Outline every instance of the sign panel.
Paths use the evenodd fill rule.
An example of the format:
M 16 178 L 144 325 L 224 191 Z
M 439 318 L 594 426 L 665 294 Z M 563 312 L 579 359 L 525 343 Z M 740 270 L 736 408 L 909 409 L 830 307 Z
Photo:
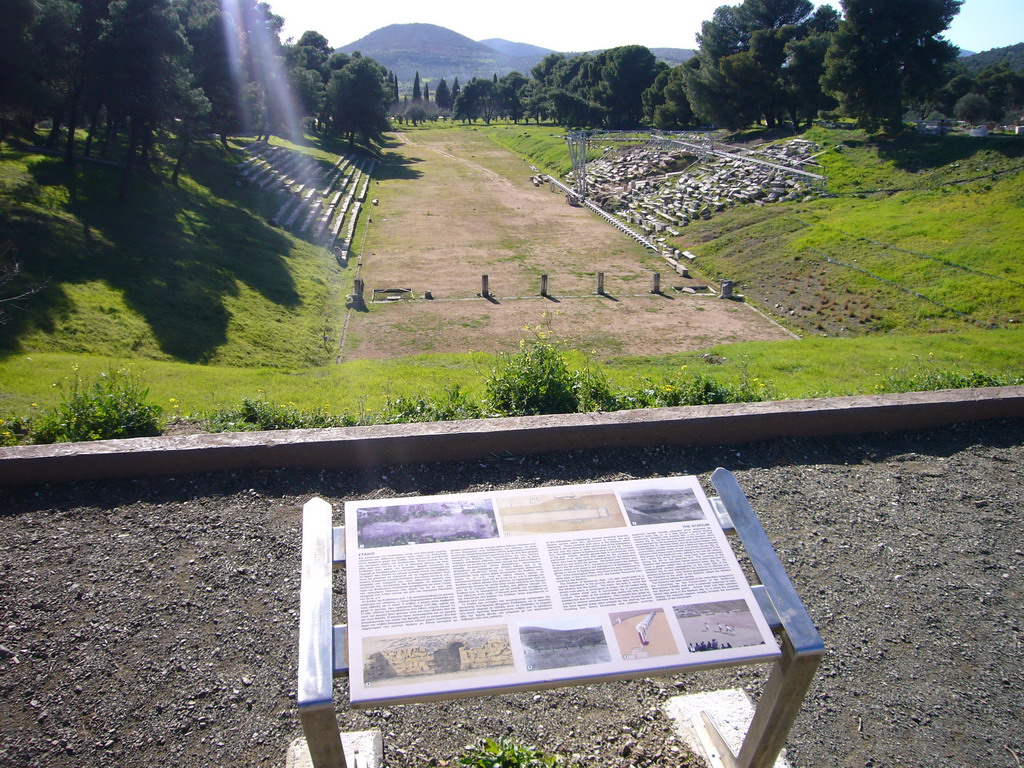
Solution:
M 671 478 L 345 503 L 351 704 L 365 706 L 619 679 L 778 658 L 779 649 L 696 477 Z

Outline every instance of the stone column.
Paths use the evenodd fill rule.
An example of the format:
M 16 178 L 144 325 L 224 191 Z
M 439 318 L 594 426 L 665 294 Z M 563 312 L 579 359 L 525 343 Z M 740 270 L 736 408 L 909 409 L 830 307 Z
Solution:
M 486 298 L 490 298 L 489 285 L 489 278 L 487 274 L 481 275 L 481 297 Z
M 605 276 L 604 272 L 597 272 L 597 294 L 601 295 L 605 294 L 604 284 L 604 280 Z
M 541 280 L 540 295 L 546 297 L 548 296 L 548 274 L 541 274 Z
M 651 294 L 661 294 L 660 283 L 660 272 L 652 272 L 652 283 Z

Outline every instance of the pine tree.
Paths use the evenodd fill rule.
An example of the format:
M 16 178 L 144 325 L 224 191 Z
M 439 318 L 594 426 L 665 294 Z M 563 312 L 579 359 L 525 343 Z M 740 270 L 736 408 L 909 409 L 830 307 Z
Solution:
M 429 102 L 430 100 L 429 84 L 424 82 L 423 91 L 423 102 Z
M 822 84 L 836 97 L 847 114 L 857 118 L 860 125 L 870 130 L 883 126 L 891 133 L 902 132 L 905 100 L 939 89 L 945 66 L 956 59 L 956 48 L 941 37 L 959 10 L 963 0 L 916 0 L 912 3 L 901 0 L 843 0 L 845 15 L 827 53 Z
M 415 74 L 412 95 L 412 100 L 416 102 L 420 101 L 422 97 L 421 90 L 420 77 L 418 70 Z
M 435 103 L 439 109 L 449 109 L 451 106 L 449 89 L 445 79 L 442 77 L 437 86 L 435 92 Z

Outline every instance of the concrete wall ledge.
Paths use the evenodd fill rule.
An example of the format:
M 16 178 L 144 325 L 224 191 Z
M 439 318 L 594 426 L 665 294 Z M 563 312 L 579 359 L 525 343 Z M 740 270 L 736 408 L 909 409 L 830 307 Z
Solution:
M 245 469 L 301 467 L 319 469 L 364 467 L 417 462 L 472 460 L 493 456 L 538 454 L 555 451 L 660 445 L 715 445 L 738 444 L 782 437 L 811 437 L 926 428 L 953 423 L 1024 416 L 1024 386 L 637 410 L 613 412 L 343 428 L 208 434 L 0 448 L 0 486 Z

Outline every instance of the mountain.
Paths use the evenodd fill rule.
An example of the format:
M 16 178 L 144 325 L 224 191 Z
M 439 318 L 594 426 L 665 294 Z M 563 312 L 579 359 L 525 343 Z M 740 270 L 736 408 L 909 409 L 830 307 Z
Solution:
M 441 26 L 423 23 L 388 25 L 338 49 L 345 53 L 359 52 L 374 59 L 399 77 L 401 91 L 410 92 L 415 73 L 419 72 L 422 80 L 435 84 L 443 76 L 450 84 L 456 76 L 463 85 L 474 77 L 490 77 L 518 71 L 529 77 L 532 68 L 553 51 L 543 47 L 496 38 L 476 41 Z M 684 63 L 696 53 L 690 49 L 668 48 L 652 48 L 652 53 L 671 67 Z
M 991 65 L 1004 61 L 1008 63 L 1011 68 L 1017 71 L 1024 70 L 1024 43 L 1019 43 L 1015 45 L 997 48 L 963 57 L 959 61 L 972 71 L 977 72 Z
M 479 43 L 507 56 L 515 58 L 531 58 L 536 57 L 537 61 L 555 51 L 530 44 L 513 42 L 499 38 L 490 39 L 478 41 Z
M 337 50 L 347 53 L 359 52 L 374 59 L 397 75 L 401 84 L 409 87 L 417 71 L 425 81 L 435 82 L 444 76 L 450 83 L 457 76 L 463 85 L 474 77 L 501 76 L 515 69 L 529 75 L 529 70 L 549 52 L 545 49 L 501 40 L 492 41 L 497 47 L 480 43 L 446 28 L 430 24 L 413 23 L 389 25 Z M 532 54 L 526 49 L 537 49 Z M 527 50 L 527 56 L 518 54 Z

